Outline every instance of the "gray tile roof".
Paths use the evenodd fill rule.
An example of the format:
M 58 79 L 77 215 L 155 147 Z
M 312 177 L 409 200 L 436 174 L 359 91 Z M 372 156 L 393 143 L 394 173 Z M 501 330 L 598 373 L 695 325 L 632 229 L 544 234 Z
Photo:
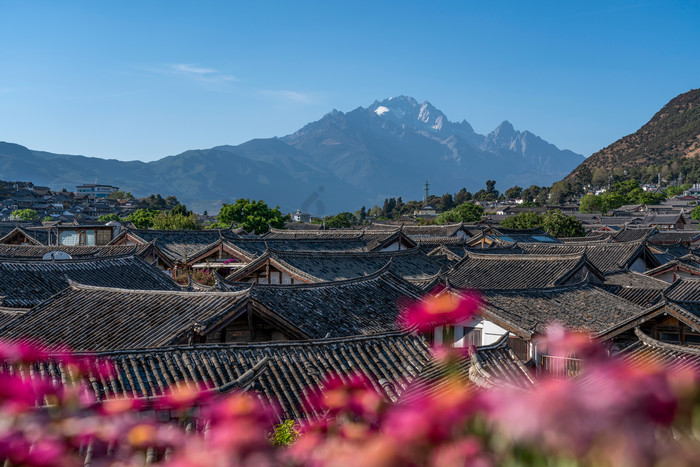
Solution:
M 458 232 L 463 231 L 471 235 L 469 230 L 465 228 L 465 224 L 461 223 L 438 225 L 399 225 L 374 223 L 366 229 L 370 231 L 375 230 L 380 230 L 389 231 L 393 229 L 401 230 L 408 236 L 416 239 L 424 237 L 452 237 L 457 236 Z
M 140 245 L 122 245 L 100 246 L 66 246 L 60 245 L 56 246 L 34 245 L 12 245 L 0 244 L 0 259 L 5 258 L 30 259 L 41 259 L 47 254 L 58 251 L 68 253 L 72 258 L 107 257 L 134 255 L 142 256 L 153 245 L 148 243 Z
M 584 275 L 589 269 L 595 269 L 588 265 L 583 253 L 577 253 L 565 255 L 503 254 L 489 254 L 487 249 L 484 254 L 471 251 L 446 274 L 447 279 L 452 286 L 460 288 L 495 289 L 522 289 L 548 287 L 560 285 L 578 274 Z
M 134 256 L 124 257 L 78 259 L 57 261 L 43 260 L 0 260 L 0 305 L 5 307 L 20 308 L 30 308 L 67 288 L 70 280 L 77 281 L 87 285 L 117 287 L 127 289 L 179 290 L 179 286 L 170 278 L 157 268 L 146 263 L 141 258 Z
M 697 373 L 700 372 L 700 348 L 666 343 L 651 338 L 638 328 L 636 328 L 635 333 L 639 340 L 621 351 L 617 356 L 628 364 L 634 367 L 645 367 L 650 364 L 662 366 L 672 371 L 685 370 L 692 370 Z
M 605 276 L 605 282 L 601 287 L 608 291 L 634 303 L 639 306 L 646 308 L 651 306 L 659 302 L 663 299 L 663 291 L 669 286 L 668 282 L 664 281 L 642 274 L 631 271 L 623 271 Z
M 583 243 L 581 244 L 569 243 L 563 245 L 525 244 L 518 245 L 524 250 L 534 254 L 547 255 L 559 255 L 581 253 L 585 253 L 589 261 L 606 274 L 616 272 L 624 269 L 632 265 L 638 258 L 643 257 L 653 265 L 659 264 L 647 249 L 643 242 L 614 242 L 612 243 Z
M 613 241 L 618 242 L 627 242 L 640 241 L 646 239 L 653 234 L 659 231 L 654 227 L 626 227 L 616 232 L 612 237 Z
M 684 306 L 689 305 L 696 307 L 700 306 L 700 279 L 695 279 L 679 278 L 665 290 L 664 295 L 667 299 L 673 302 L 678 303 Z
M 70 287 L 37 306 L 24 315 L 0 330 L 2 337 L 11 339 L 30 338 L 37 340 L 48 346 L 65 345 L 76 350 L 95 350 L 160 347 L 187 341 L 196 325 L 203 328 L 230 312 L 245 298 L 245 292 L 200 292 L 127 290 L 123 289 L 87 286 L 73 283 Z
M 427 395 L 437 398 L 454 390 L 455 380 L 466 389 L 477 387 L 491 388 L 496 387 L 509 387 L 523 389 L 531 389 L 535 383 L 525 366 L 507 345 L 508 336 L 506 335 L 493 345 L 477 347 L 474 351 L 469 352 L 469 357 L 460 359 L 454 362 L 448 367 L 435 360 L 431 360 L 411 383 L 406 392 L 401 395 L 401 401 L 408 403 L 419 401 L 423 397 Z
M 255 344 L 226 344 L 168 348 L 108 351 L 94 354 L 76 354 L 77 359 L 83 357 L 93 360 L 83 382 L 91 390 L 98 401 L 124 397 L 157 398 L 175 385 L 211 390 L 216 393 L 239 389 L 257 392 L 260 399 L 271 404 L 278 419 L 292 419 L 302 422 L 319 416 L 310 403 L 310 392 L 323 383 L 329 374 L 349 375 L 360 371 L 368 376 L 377 391 L 388 400 L 396 400 L 406 389 L 408 385 L 431 360 L 429 345 L 422 337 L 404 333 L 391 334 L 298 342 L 282 342 Z M 32 364 L 35 374 L 52 375 L 59 379 L 64 370 L 53 360 Z M 97 366 L 111 368 L 109 378 L 99 377 Z
M 234 280 L 240 280 L 270 260 L 308 282 L 334 281 L 361 277 L 374 273 L 383 268 L 391 261 L 389 268 L 392 273 L 412 282 L 420 282 L 432 277 L 442 270 L 442 264 L 432 259 L 420 247 L 398 251 L 368 252 L 320 252 L 298 251 L 277 251 L 271 250 L 240 270 L 231 274 L 227 279 Z
M 684 230 L 680 231 L 660 231 L 656 233 L 649 238 L 649 242 L 653 244 L 666 245 L 666 244 L 691 243 L 700 240 L 700 231 L 696 230 Z
M 403 300 L 417 300 L 424 294 L 420 288 L 394 275 L 385 268 L 370 276 L 342 281 L 288 285 L 258 284 L 248 284 L 248 297 L 290 323 L 306 335 L 313 338 L 374 334 L 398 330 L 397 321 L 399 310 L 398 305 Z
M 131 237 L 142 243 L 154 242 L 159 249 L 172 261 L 183 262 L 186 256 L 188 258 L 227 235 L 233 237 L 237 236 L 227 231 L 202 229 L 204 230 L 163 230 L 141 229 L 130 229 L 123 232 L 109 244 L 118 243 L 126 235 Z
M 487 233 L 488 236 L 492 237 L 504 242 L 533 243 L 537 244 L 542 243 L 549 244 L 553 243 L 557 244 L 562 242 L 558 239 L 548 234 L 541 229 L 506 229 L 499 227 L 492 229 L 492 233 Z
M 433 360 L 428 342 L 420 336 L 404 333 L 388 333 L 370 336 L 313 340 L 309 341 L 236 345 L 229 344 L 171 347 L 160 349 L 111 351 L 76 354 L 76 358 L 85 360 L 86 374 L 80 382 L 62 376 L 66 370 L 53 358 L 32 365 L 19 374 L 45 375 L 64 384 L 84 384 L 98 402 L 123 397 L 157 400 L 175 385 L 203 389 L 215 394 L 236 390 L 255 392 L 263 403 L 269 404 L 278 420 L 291 419 L 304 423 L 321 415 L 311 403 L 311 393 L 324 384 L 329 375 L 348 376 L 359 372 L 367 376 L 377 393 L 389 401 L 405 400 L 429 392 L 436 396 L 446 390 L 443 368 Z M 525 367 L 502 341 L 495 345 L 478 348 L 468 356 L 457 362 L 459 379 L 467 386 L 532 388 L 533 381 Z M 0 367 L 0 371 L 7 371 L 7 367 Z
M 541 289 L 511 291 L 505 290 L 482 290 L 486 303 L 482 315 L 526 339 L 532 334 L 544 334 L 549 323 L 559 323 L 568 330 L 585 332 L 593 334 L 600 333 L 643 312 L 643 308 L 637 306 L 613 294 L 592 285 L 586 283 L 578 285 Z

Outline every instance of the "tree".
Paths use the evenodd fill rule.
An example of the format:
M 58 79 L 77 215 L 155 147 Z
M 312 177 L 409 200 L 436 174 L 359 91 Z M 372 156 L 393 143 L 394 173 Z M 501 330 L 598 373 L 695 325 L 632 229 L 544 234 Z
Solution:
M 576 177 L 583 185 L 587 185 L 592 183 L 593 174 L 589 167 L 584 165 L 579 168 L 577 172 Z
M 585 230 L 581 221 L 575 217 L 566 215 L 559 210 L 555 210 L 547 213 L 542 216 L 542 227 L 551 235 L 558 237 L 580 237 L 585 236 Z
M 38 214 L 35 210 L 31 209 L 22 209 L 18 210 L 12 211 L 11 218 L 15 220 L 30 221 L 38 220 L 39 218 Z
M 119 191 L 115 191 L 110 193 L 107 197 L 107 199 L 115 200 L 122 199 L 134 199 L 134 196 L 129 192 Z
M 467 202 L 465 202 L 454 208 L 439 215 L 436 220 L 436 224 L 442 224 L 462 222 L 474 222 L 480 220 L 484 211 L 483 207 Z
M 616 209 L 626 204 L 626 198 L 622 195 L 618 193 L 612 192 L 605 192 L 600 195 L 601 203 L 601 212 L 606 213 L 610 210 Z
M 667 187 L 664 191 L 667 197 L 672 198 L 670 197 L 678 196 L 682 194 L 687 190 L 691 188 L 692 184 L 685 184 L 681 186 L 671 186 Z
M 601 197 L 591 193 L 586 195 L 581 199 L 579 207 L 579 212 L 584 213 L 593 213 L 602 212 L 602 202 Z
M 175 214 L 179 214 L 185 216 L 191 215 L 193 213 L 190 211 L 188 211 L 186 205 L 182 204 L 176 204 L 170 211 L 170 213 Z
M 498 192 L 495 188 L 496 181 L 494 180 L 487 180 L 486 183 L 486 192 L 490 194 L 494 194 L 498 197 Z
M 691 213 L 691 218 L 695 220 L 700 220 L 700 206 L 696 206 Z
M 140 229 L 144 229 L 151 228 L 153 223 L 153 219 L 159 212 L 158 210 L 150 209 L 138 209 L 129 215 L 125 220 L 132 222 L 136 227 Z
M 536 185 L 533 185 L 528 188 L 522 191 L 521 195 L 522 199 L 526 202 L 534 202 L 537 197 L 542 190 L 543 189 Z
M 446 193 L 441 197 L 440 208 L 445 211 L 452 209 L 454 207 L 454 203 L 452 195 L 450 193 Z
M 112 221 L 121 221 L 120 217 L 116 214 L 112 213 L 113 214 L 102 215 L 98 217 L 98 221 L 100 222 L 104 222 L 104 223 Z
M 549 189 L 543 186 L 535 199 L 535 203 L 540 206 L 546 205 L 548 203 L 549 199 Z
M 521 213 L 507 217 L 500 222 L 500 226 L 504 228 L 522 230 L 538 228 L 542 226 L 542 219 L 540 215 L 535 212 L 529 211 L 523 211 Z
M 342 212 L 334 216 L 325 220 L 326 227 L 331 228 L 348 228 L 352 226 L 354 221 L 355 217 L 352 213 L 348 212 Z
M 472 194 L 464 188 L 462 188 L 454 197 L 454 203 L 455 205 L 459 205 L 472 199 Z
M 363 205 L 360 210 L 359 213 L 359 218 L 360 222 L 364 222 L 367 216 L 367 212 L 365 206 Z
M 51 222 L 55 220 L 53 217 L 49 216 L 45 216 L 42 220 L 42 222 Z
M 224 204 L 221 209 L 217 217 L 218 227 L 223 228 L 227 228 L 234 223 L 238 226 L 249 232 L 253 231 L 257 234 L 268 232 L 270 227 L 282 229 L 285 225 L 285 219 L 278 207 L 271 209 L 263 200 L 253 201 L 247 198 L 240 198 L 233 204 Z
M 609 181 L 609 176 L 607 172 L 603 169 L 599 167 L 594 169 L 592 176 L 592 184 L 597 187 L 602 187 L 607 185 Z
M 504 195 L 507 200 L 512 200 L 520 198 L 523 190 L 522 188 L 516 185 L 515 186 L 506 190 Z
M 562 181 L 560 181 L 553 184 L 550 190 L 549 199 L 550 203 L 557 204 L 562 204 L 566 202 L 568 198 L 572 195 L 571 187 L 569 183 Z
M 152 218 L 152 228 L 160 230 L 195 230 L 201 228 L 197 217 L 194 213 L 185 214 L 172 212 L 164 212 L 162 211 Z

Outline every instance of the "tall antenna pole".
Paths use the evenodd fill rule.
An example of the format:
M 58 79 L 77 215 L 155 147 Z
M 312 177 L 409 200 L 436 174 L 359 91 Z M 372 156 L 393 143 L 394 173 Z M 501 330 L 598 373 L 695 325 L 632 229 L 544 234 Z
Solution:
M 429 184 L 427 180 L 425 183 L 425 190 L 424 201 L 426 204 L 428 199 L 429 193 Z

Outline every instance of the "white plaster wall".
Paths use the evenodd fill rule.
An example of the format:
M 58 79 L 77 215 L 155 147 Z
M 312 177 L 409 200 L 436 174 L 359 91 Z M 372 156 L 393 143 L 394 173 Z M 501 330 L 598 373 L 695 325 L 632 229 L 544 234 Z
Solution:
M 659 279 L 672 283 L 673 281 L 674 271 L 671 271 L 658 275 L 653 276 L 658 279 Z

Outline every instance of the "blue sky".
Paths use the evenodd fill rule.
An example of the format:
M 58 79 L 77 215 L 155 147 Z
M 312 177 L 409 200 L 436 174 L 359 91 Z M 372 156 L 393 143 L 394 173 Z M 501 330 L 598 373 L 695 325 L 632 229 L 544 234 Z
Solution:
M 0 139 L 40 150 L 130 160 L 153 160 L 190 149 L 240 143 L 255 138 L 286 135 L 333 109 L 348 111 L 387 97 L 403 94 L 431 102 L 452 120 L 466 119 L 479 133 L 487 133 L 507 118 L 518 130 L 528 129 L 556 145 L 588 155 L 637 129 L 671 98 L 700 85 L 700 3 L 663 1 L 637 2 L 449 2 L 372 1 L 334 2 L 143 2 L 106 2 L 0 1 Z

